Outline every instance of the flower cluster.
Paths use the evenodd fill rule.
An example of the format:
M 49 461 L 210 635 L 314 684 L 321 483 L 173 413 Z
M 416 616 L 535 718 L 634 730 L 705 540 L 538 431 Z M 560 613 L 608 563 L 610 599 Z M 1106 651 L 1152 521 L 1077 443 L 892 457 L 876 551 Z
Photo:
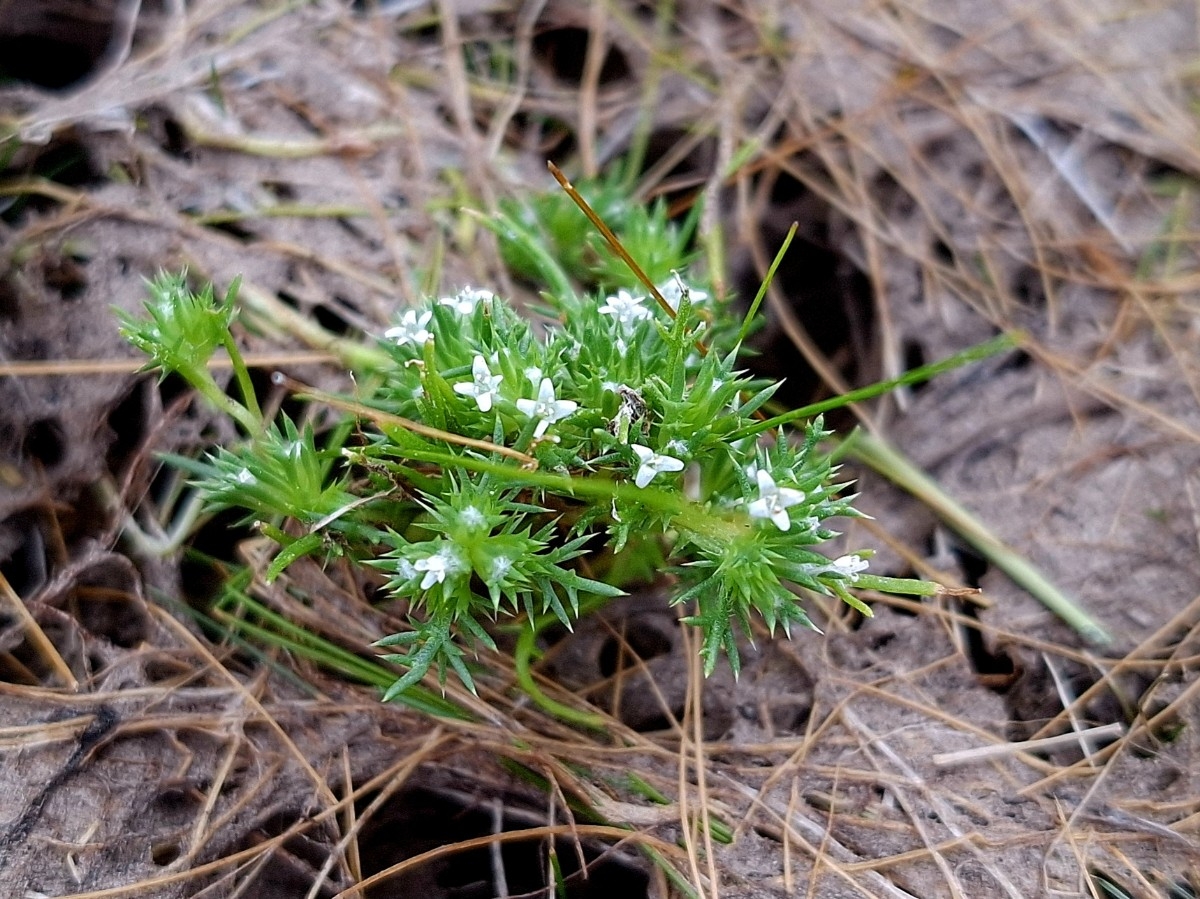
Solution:
M 413 629 L 379 641 L 408 670 L 386 694 L 394 697 L 435 669 L 474 684 L 466 647 L 494 644 L 485 623 L 503 614 L 539 621 L 548 615 L 568 626 L 579 614 L 581 597 L 617 596 L 639 573 L 671 569 L 678 584 L 677 601 L 695 603 L 691 620 L 703 630 L 702 656 L 708 672 L 724 654 L 738 670 L 738 636 L 756 612 L 769 627 L 812 626 L 794 587 L 835 596 L 867 612 L 846 588 L 880 585 L 866 573 L 868 552 L 829 558 L 814 547 L 834 536 L 829 519 L 855 515 L 818 443 L 827 435 L 817 418 L 798 442 L 762 414 L 777 385 L 750 379 L 737 366 L 737 344 L 722 341 L 721 305 L 674 273 L 656 289 L 667 307 L 625 287 L 590 296 L 569 290 L 547 295 L 549 324 L 539 330 L 492 291 L 468 288 L 404 311 L 377 343 L 383 361 L 372 368 L 372 393 L 335 406 L 358 409 L 356 419 L 321 439 L 287 420 L 266 424 L 248 400 L 240 414 L 252 439 L 191 466 L 213 507 L 241 507 L 281 548 L 267 574 L 272 577 L 303 556 L 346 556 L 382 570 L 390 591 L 409 608 Z M 178 312 L 155 307 L 150 324 L 126 323 L 142 345 L 153 346 Z M 231 346 L 229 308 L 220 305 L 215 329 L 209 312 L 205 347 Z M 582 568 L 578 557 L 594 551 L 600 536 L 607 545 Z M 164 290 L 158 301 L 175 303 L 182 290 Z
M 738 435 L 757 426 L 755 418 L 775 386 L 752 381 L 735 368 L 735 352 L 712 344 L 696 352 L 702 324 L 694 312 L 675 322 L 646 295 L 623 288 L 595 299 L 571 295 L 555 299 L 558 325 L 541 338 L 495 294 L 468 289 L 403 314 L 400 326 L 383 334 L 396 363 L 386 374 L 384 407 L 497 449 L 489 457 L 464 449 L 459 456 L 500 463 L 499 448 L 524 454 L 525 467 L 554 478 L 553 485 L 530 474 L 525 495 L 549 508 L 551 492 L 579 500 L 584 487 L 593 486 L 602 498 L 555 525 L 571 540 L 585 540 L 601 529 L 610 535 L 614 552 L 647 551 L 648 534 L 657 550 L 677 562 L 685 598 L 704 580 L 718 604 L 700 599 L 696 621 L 706 630 L 705 661 L 709 671 L 722 652 L 738 663 L 731 623 L 745 623 L 746 609 L 758 609 L 770 625 L 810 624 L 785 582 L 841 596 L 867 564 L 861 555 L 831 561 L 810 547 L 835 535 L 822 524 L 830 518 L 855 514 L 831 482 L 832 469 L 814 447 L 824 433 L 817 421 L 799 450 L 778 430 L 765 443 Z M 418 541 L 419 550 L 395 549 L 388 556 L 394 590 L 407 596 L 424 594 L 424 603 L 448 590 L 468 591 L 472 575 L 489 585 L 518 576 L 531 548 L 498 547 L 495 529 L 470 530 L 438 529 L 435 542 Z M 686 294 L 692 310 L 709 296 L 674 275 L 658 291 L 674 311 Z M 361 452 L 375 471 L 413 449 L 382 442 Z M 479 481 L 460 471 L 449 493 L 462 494 Z M 744 561 L 757 558 L 764 572 L 746 581 Z M 614 564 L 604 583 L 619 588 L 621 567 Z M 416 328 L 430 333 L 419 345 L 410 338 Z M 460 548 L 449 556 L 445 540 Z

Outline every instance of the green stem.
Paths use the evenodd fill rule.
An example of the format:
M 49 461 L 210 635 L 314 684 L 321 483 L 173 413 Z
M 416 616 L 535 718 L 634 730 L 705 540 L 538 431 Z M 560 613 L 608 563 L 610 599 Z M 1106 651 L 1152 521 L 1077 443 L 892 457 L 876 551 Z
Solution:
M 487 216 L 466 208 L 463 212 L 476 218 L 500 238 L 511 240 L 532 257 L 539 272 L 546 281 L 548 291 L 560 300 L 572 295 L 573 291 L 569 278 L 560 263 L 546 248 L 546 239 L 536 232 L 526 227 L 514 217 L 502 212 Z
M 755 317 L 775 276 L 777 270 L 793 241 L 798 228 L 798 222 L 793 222 L 781 246 L 769 267 L 765 277 L 745 316 L 737 337 L 736 344 L 740 346 L 748 336 Z
M 857 589 L 867 589 L 882 592 L 901 595 L 932 596 L 937 594 L 941 588 L 936 582 L 926 580 L 903 578 L 898 578 L 867 574 L 860 574 L 852 585 Z
M 233 372 L 246 407 L 250 416 L 255 420 L 255 428 L 251 433 L 260 434 L 265 426 L 262 414 L 248 370 L 243 357 L 231 333 L 227 330 L 223 336 L 222 343 L 229 356 Z
M 226 599 L 252 614 L 263 623 L 255 624 L 222 608 L 215 608 L 212 613 L 215 619 L 240 634 L 250 636 L 261 644 L 278 647 L 346 676 L 383 689 L 395 681 L 395 674 L 379 664 L 366 659 L 308 630 L 244 594 L 230 592 Z M 397 697 L 398 701 L 416 710 L 438 717 L 472 721 L 471 713 L 457 704 L 418 685 L 414 685 Z
M 890 392 L 899 387 L 923 382 L 937 375 L 982 360 L 1017 346 L 1019 334 L 1001 334 L 992 340 L 969 348 L 940 361 L 911 370 L 898 377 L 845 393 L 821 402 L 795 409 L 743 428 L 728 436 L 727 440 L 732 442 L 770 430 L 797 420 L 811 418 L 821 413 L 857 402 L 862 402 Z
M 174 370 L 182 377 L 214 407 L 237 422 L 249 436 L 261 433 L 263 425 L 261 413 L 256 416 L 252 410 L 228 396 L 217 384 L 206 366 L 185 368 L 179 367 Z M 248 395 L 253 401 L 253 394 Z
M 606 717 L 592 713 L 584 712 L 561 703 L 546 695 L 536 683 L 532 675 L 531 661 L 535 651 L 535 641 L 541 629 L 537 624 L 522 628 L 514 651 L 514 667 L 517 683 L 535 704 L 549 713 L 567 722 L 593 730 L 603 731 L 607 730 L 610 722 Z

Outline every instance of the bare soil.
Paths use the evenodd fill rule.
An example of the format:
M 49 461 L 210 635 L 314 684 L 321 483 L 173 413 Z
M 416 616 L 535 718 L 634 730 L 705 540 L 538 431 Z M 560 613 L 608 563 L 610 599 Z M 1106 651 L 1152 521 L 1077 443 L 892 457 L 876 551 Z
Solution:
M 550 858 L 562 868 L 568 896 L 774 897 L 1192 897 L 1200 895 L 1200 552 L 1200 306 L 1197 299 L 1197 10 L 1186 2 L 826 2 L 678 0 L 672 13 L 635 0 L 261 4 L 224 1 L 0 3 L 0 316 L 0 879 L 8 896 L 475 897 L 545 895 Z M 920 603 L 876 595 L 872 620 L 812 600 L 824 633 L 748 645 L 742 676 L 698 677 L 694 639 L 669 606 L 669 583 L 615 604 L 547 649 L 544 687 L 563 702 L 589 702 L 612 717 L 606 733 L 580 731 L 545 716 L 513 690 L 511 662 L 496 655 L 476 697 L 449 692 L 475 714 L 469 722 L 379 704 L 377 689 L 210 628 L 221 569 L 131 538 L 132 528 L 167 545 L 182 486 L 156 453 L 197 454 L 234 435 L 176 384 L 144 376 L 118 334 L 112 309 L 138 310 L 146 276 L 181 267 L 222 287 L 243 276 L 247 348 L 270 398 L 272 369 L 321 386 L 349 386 L 329 351 L 379 331 L 420 294 L 482 284 L 526 300 L 533 288 L 511 280 L 479 219 L 502 197 L 550 189 L 546 158 L 578 177 L 606 170 L 645 127 L 651 135 L 641 191 L 684 205 L 705 188 L 704 236 L 727 249 L 720 293 L 748 300 L 792 221 L 800 236 L 773 285 L 756 363 L 796 406 L 1019 329 L 1019 349 L 847 413 L 908 457 L 1113 635 L 1108 645 L 1087 642 L 944 524 L 933 507 L 851 459 L 867 520 L 846 526 L 845 546 L 877 548 L 872 570 L 982 590 Z M 366 659 L 387 622 L 364 572 L 299 568 L 254 597 Z M 253 534 L 218 517 L 188 543 L 226 563 L 260 564 L 265 549 Z M 709 840 L 708 820 L 729 825 L 731 842 Z M 631 773 L 662 795 L 650 803 Z

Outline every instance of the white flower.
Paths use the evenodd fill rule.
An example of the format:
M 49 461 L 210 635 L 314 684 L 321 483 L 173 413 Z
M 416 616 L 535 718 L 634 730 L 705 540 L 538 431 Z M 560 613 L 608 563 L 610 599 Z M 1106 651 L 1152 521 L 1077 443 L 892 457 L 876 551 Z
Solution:
M 523 371 L 532 386 L 537 387 L 540 383 L 543 376 L 542 370 L 538 367 L 534 366 L 530 366 Z
M 250 472 L 248 468 L 242 468 L 235 477 L 236 481 L 240 484 L 249 486 L 252 485 L 257 484 L 257 478 Z
M 453 386 L 454 391 L 461 395 L 473 397 L 476 401 L 481 412 L 487 412 L 492 408 L 494 395 L 498 386 L 503 379 L 503 375 L 492 375 L 486 361 L 482 355 L 477 354 L 474 358 L 472 369 L 473 382 L 469 383 L 458 383 Z
M 539 419 L 533 436 L 538 439 L 544 434 L 548 426 L 572 414 L 579 407 L 576 402 L 568 400 L 555 400 L 555 388 L 549 378 L 542 378 L 536 400 L 521 398 L 516 401 L 517 408 L 528 417 Z
M 491 562 L 489 570 L 489 583 L 497 584 L 503 581 L 511 570 L 513 566 L 513 562 L 509 557 L 501 555 L 494 558 Z
M 760 497 L 748 505 L 748 513 L 753 518 L 769 518 L 781 531 L 787 531 L 790 526 L 790 519 L 786 509 L 801 502 L 806 498 L 803 492 L 792 488 L 778 486 L 769 472 L 758 468 L 756 475 Z
M 696 304 L 708 298 L 707 292 L 688 287 L 676 273 L 673 277 L 658 286 L 659 293 L 673 310 L 678 310 L 680 300 L 685 289 L 688 293 L 689 299 L 692 304 Z
M 630 444 L 631 448 L 638 457 L 640 464 L 635 477 L 635 485 L 639 488 L 645 488 L 659 472 L 673 472 L 683 470 L 684 462 L 676 457 L 656 453 L 648 447 L 637 444 Z
M 613 316 L 619 323 L 628 328 L 640 320 L 651 316 L 651 311 L 641 305 L 645 298 L 641 296 L 634 297 L 626 290 L 620 289 L 617 295 L 608 297 L 604 305 L 599 308 L 600 313 Z
M 448 574 L 454 574 L 458 569 L 459 563 L 452 549 L 446 545 L 436 553 L 413 563 L 413 568 L 418 572 L 424 572 L 424 576 L 420 584 L 420 589 L 425 590 L 430 588 L 436 583 L 444 582 Z
M 473 530 L 481 527 L 487 522 L 484 515 L 475 505 L 468 505 L 459 512 L 459 519 L 466 527 Z
M 839 573 L 853 582 L 857 580 L 859 572 L 866 570 L 869 566 L 869 561 L 856 554 L 842 556 L 832 562 L 828 569 L 830 572 Z
M 494 294 L 490 291 L 482 289 L 475 289 L 468 286 L 464 288 L 454 297 L 444 297 L 439 300 L 439 304 L 452 307 L 459 315 L 467 315 L 472 314 L 480 301 L 491 302 L 494 298 Z
M 385 338 L 394 340 L 399 345 L 413 343 L 419 346 L 431 339 L 432 335 L 427 328 L 432 316 L 432 311 L 426 311 L 419 314 L 414 310 L 408 310 L 402 316 L 399 325 L 388 330 L 384 334 Z

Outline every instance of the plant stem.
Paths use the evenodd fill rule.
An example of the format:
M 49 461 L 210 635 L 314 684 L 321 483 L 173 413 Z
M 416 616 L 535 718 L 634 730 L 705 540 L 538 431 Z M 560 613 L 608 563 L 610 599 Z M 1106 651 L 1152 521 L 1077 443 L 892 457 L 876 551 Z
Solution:
M 842 394 L 823 401 L 792 410 L 743 428 L 728 436 L 728 440 L 732 442 L 761 433 L 798 420 L 810 418 L 827 411 L 867 400 L 890 392 L 898 387 L 924 382 L 939 374 L 979 361 L 1013 348 L 1018 344 L 1019 334 L 1002 334 L 991 340 L 969 348 L 944 359 L 906 372 L 900 376 Z
M 601 715 L 581 711 L 559 702 L 546 695 L 536 683 L 532 675 L 531 660 L 535 650 L 535 640 L 541 629 L 534 624 L 522 628 L 514 652 L 514 669 L 517 682 L 521 689 L 537 705 L 546 711 L 564 721 L 594 730 L 605 731 L 610 723 L 608 719 Z

